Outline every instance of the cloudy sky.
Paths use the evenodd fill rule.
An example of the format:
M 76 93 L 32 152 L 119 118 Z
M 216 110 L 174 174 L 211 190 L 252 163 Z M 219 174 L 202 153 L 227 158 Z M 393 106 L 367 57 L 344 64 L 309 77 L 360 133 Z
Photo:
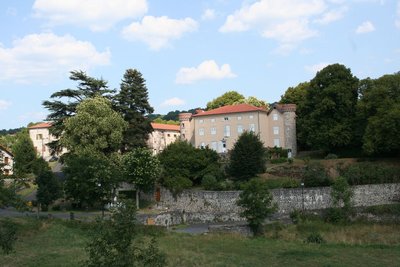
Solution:
M 25 126 L 29 123 L 43 120 L 48 112 L 41 105 L 52 93 L 61 89 L 75 87 L 75 83 L 68 79 L 70 70 L 83 70 L 92 76 L 108 80 L 110 87 L 117 88 L 126 69 L 137 68 L 147 81 L 150 101 L 156 113 L 166 113 L 171 110 L 179 110 L 205 106 L 208 101 L 229 90 L 236 90 L 247 96 L 255 96 L 269 102 L 278 101 L 287 88 L 312 79 L 318 70 L 331 63 L 346 64 L 358 78 L 375 77 L 400 71 L 400 0 L 198 0 L 194 1 L 180 0 L 26 0 L 22 1 L 0 0 L 0 129 Z

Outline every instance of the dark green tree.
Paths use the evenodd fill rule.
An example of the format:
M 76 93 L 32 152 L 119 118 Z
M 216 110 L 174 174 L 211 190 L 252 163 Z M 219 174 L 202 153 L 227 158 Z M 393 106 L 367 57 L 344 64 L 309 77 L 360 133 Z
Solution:
M 148 192 L 154 189 L 156 181 L 160 174 L 159 160 L 151 154 L 150 150 L 146 148 L 135 148 L 130 152 L 129 152 L 123 156 L 123 165 L 124 171 L 123 176 L 123 180 L 134 185 L 136 190 L 136 208 L 139 209 L 139 191 Z
M 207 105 L 206 109 L 209 110 L 221 107 L 227 105 L 232 105 L 241 101 L 245 101 L 245 97 L 241 94 L 235 91 L 229 91 L 220 96 L 207 103 Z
M 298 119 L 298 123 L 301 127 L 302 136 L 300 138 L 306 139 L 306 144 L 313 149 L 321 149 L 328 151 L 342 148 L 351 145 L 354 139 L 354 133 L 353 126 L 355 119 L 355 114 L 357 99 L 358 79 L 352 75 L 351 70 L 342 65 L 338 64 L 332 64 L 317 73 L 315 77 L 311 80 L 304 106 L 302 110 L 303 116 Z
M 15 161 L 14 166 L 14 171 L 16 176 L 21 177 L 29 175 L 33 172 L 33 167 L 37 157 L 36 152 L 31 139 L 26 131 L 19 133 L 17 139 L 17 140 L 13 147 L 14 161 Z
M 187 142 L 183 141 L 176 141 L 163 150 L 158 156 L 163 170 L 162 175 L 162 184 L 176 193 L 193 185 L 200 185 L 202 179 L 206 174 L 211 174 L 219 178 L 222 176 L 220 168 L 219 157 L 216 152 L 208 148 L 203 149 L 195 148 Z
M 400 152 L 400 142 L 398 137 L 400 133 L 400 73 L 396 73 L 391 75 L 385 75 L 375 80 L 369 79 L 361 80 L 359 88 L 360 100 L 357 107 L 358 114 L 358 120 L 357 127 L 359 128 L 358 135 L 359 139 L 363 141 L 363 150 L 369 154 L 395 154 Z
M 266 151 L 261 140 L 260 140 L 259 136 L 252 132 L 246 132 L 239 136 L 239 137 L 230 153 L 230 162 L 227 170 L 229 175 L 235 179 L 239 181 L 246 181 L 253 177 L 257 174 L 265 171 L 266 159 Z
M 37 201 L 41 204 L 42 208 L 42 209 L 46 210 L 49 205 L 59 198 L 62 197 L 61 185 L 59 181 L 52 171 L 48 170 L 41 173 L 37 176 L 35 181 L 38 186 L 37 192 L 36 195 Z
M 277 210 L 277 204 L 272 202 L 272 195 L 269 190 L 268 184 L 258 179 L 252 179 L 245 184 L 244 189 L 240 194 L 237 204 L 244 209 L 241 213 L 242 217 L 246 218 L 252 231 L 253 231 L 254 235 L 259 235 L 263 233 L 263 223 L 266 218 Z
M 124 136 L 121 148 L 122 152 L 131 150 L 136 147 L 145 147 L 148 136 L 152 131 L 152 128 L 150 124 L 150 120 L 146 117 L 149 114 L 153 113 L 154 109 L 150 105 L 148 101 L 148 93 L 144 78 L 140 72 L 134 69 L 127 69 L 122 80 L 120 92 L 115 97 L 115 109 L 122 114 L 124 119 L 128 123 L 128 127 L 124 133 Z
M 110 98 L 115 91 L 108 88 L 107 81 L 102 79 L 98 79 L 88 76 L 84 71 L 71 71 L 70 80 L 78 82 L 77 89 L 64 89 L 52 94 L 50 97 L 51 99 L 43 102 L 43 106 L 48 109 L 50 113 L 47 117 L 47 121 L 53 122 L 50 131 L 56 138 L 60 138 L 64 130 L 64 121 L 68 118 L 75 115 L 78 104 L 86 98 L 91 98 L 95 96 L 103 96 Z M 62 148 L 57 140 L 49 144 L 53 151 L 58 151 Z

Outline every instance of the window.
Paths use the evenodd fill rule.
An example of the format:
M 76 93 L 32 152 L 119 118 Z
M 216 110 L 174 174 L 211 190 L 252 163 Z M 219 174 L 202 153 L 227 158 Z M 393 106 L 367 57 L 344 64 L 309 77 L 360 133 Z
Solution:
M 215 119 L 211 119 L 211 122 L 214 123 L 215 121 Z
M 224 130 L 224 136 L 229 137 L 230 135 L 230 126 L 229 125 L 225 125 Z
M 170 137 L 170 134 L 167 134 L 167 137 Z
M 273 127 L 273 133 L 274 135 L 278 135 L 279 133 L 279 127 Z
M 185 128 L 185 124 L 183 122 L 181 125 L 182 128 Z
M 255 124 L 250 124 L 249 127 L 249 131 L 251 132 L 255 132 Z
M 243 132 L 243 126 L 242 125 L 238 125 L 237 128 L 237 130 L 238 134 L 244 133 Z
M 204 135 L 204 128 L 200 128 L 199 131 L 199 135 L 202 136 Z
M 276 121 L 278 120 L 278 114 L 273 114 L 273 120 Z
M 175 134 L 172 136 L 177 137 L 177 135 Z
M 211 135 L 215 135 L 217 131 L 216 132 L 216 127 L 212 127 L 210 130 Z
M 211 149 L 214 149 L 212 150 L 217 151 L 217 142 L 213 141 L 212 143 L 211 141 Z
M 249 115 L 249 119 L 253 119 L 255 117 L 253 115 Z
M 36 140 L 42 140 L 43 138 L 42 134 L 37 134 L 36 136 Z
M 201 124 L 205 121 L 202 119 L 200 119 L 199 122 Z
M 4 157 L 4 164 L 7 164 L 5 165 L 9 164 L 9 157 Z
M 238 116 L 237 119 L 240 120 L 243 118 L 240 116 Z
M 280 147 L 280 139 L 274 139 L 274 146 L 279 147 Z
M 224 121 L 228 121 L 229 119 L 229 117 L 224 117 Z

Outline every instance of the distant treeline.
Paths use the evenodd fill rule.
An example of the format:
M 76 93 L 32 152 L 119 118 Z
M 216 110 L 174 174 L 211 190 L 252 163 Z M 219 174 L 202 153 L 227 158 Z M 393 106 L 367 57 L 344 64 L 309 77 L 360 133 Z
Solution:
M 6 130 L 8 129 L 4 129 L 0 130 L 0 136 L 2 136 L 10 134 L 15 134 L 19 132 L 25 128 L 23 127 L 19 127 L 21 128 L 10 129 Z

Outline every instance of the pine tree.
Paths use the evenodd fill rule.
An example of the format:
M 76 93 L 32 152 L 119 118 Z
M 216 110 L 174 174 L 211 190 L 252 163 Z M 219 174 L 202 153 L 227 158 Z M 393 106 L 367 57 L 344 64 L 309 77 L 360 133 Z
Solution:
M 150 105 L 148 101 L 148 94 L 145 80 L 140 72 L 135 69 L 127 69 L 124 75 L 120 87 L 120 92 L 115 97 L 115 108 L 123 115 L 124 119 L 128 124 L 128 128 L 124 134 L 122 149 L 121 147 L 122 152 L 129 151 L 136 147 L 145 147 L 148 136 L 152 131 L 150 120 L 145 116 L 154 112 L 154 110 Z

